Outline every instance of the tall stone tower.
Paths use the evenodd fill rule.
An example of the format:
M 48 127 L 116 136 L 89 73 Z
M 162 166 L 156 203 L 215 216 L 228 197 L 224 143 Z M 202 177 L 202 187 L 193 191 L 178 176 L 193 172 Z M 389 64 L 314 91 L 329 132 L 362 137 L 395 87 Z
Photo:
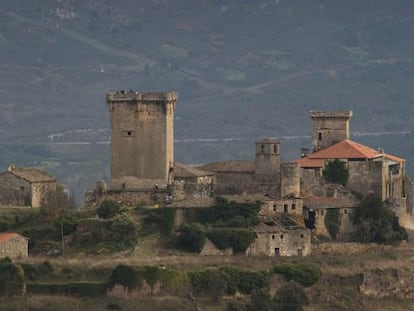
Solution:
M 164 188 L 173 181 L 174 153 L 174 135 L 173 131 L 174 111 L 178 96 L 176 92 L 164 93 L 151 93 L 127 92 L 122 90 L 105 95 L 110 113 L 111 123 L 111 190 L 135 190 L 153 188 Z
M 256 181 L 261 182 L 272 182 L 278 185 L 280 178 L 280 140 L 273 138 L 267 138 L 256 141 L 255 164 L 255 177 Z
M 313 133 L 312 138 L 312 148 L 314 152 L 331 146 L 346 139 L 349 139 L 349 122 L 352 115 L 352 111 L 310 111 L 310 117 L 313 123 L 312 130 Z

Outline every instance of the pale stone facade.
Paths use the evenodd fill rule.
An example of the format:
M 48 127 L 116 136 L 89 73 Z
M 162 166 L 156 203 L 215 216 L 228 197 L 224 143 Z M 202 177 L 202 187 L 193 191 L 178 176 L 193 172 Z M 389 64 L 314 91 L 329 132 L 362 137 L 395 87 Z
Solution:
M 20 168 L 10 165 L 7 172 L 0 173 L 0 204 L 4 205 L 25 206 L 40 207 L 47 204 L 51 193 L 55 192 L 57 188 L 57 181 L 42 171 L 34 168 Z
M 28 243 L 29 239 L 23 236 L 16 233 L 0 233 L 0 257 L 8 257 L 12 259 L 19 259 L 28 257 Z
M 312 136 L 312 143 L 313 151 L 324 149 L 341 141 L 349 138 L 349 121 L 352 116 L 352 111 L 310 111 L 310 117 L 313 121 Z
M 155 185 L 164 189 L 173 182 L 174 156 L 174 132 L 173 124 L 175 107 L 178 96 L 176 92 L 164 93 L 146 93 L 119 91 L 105 95 L 110 113 L 111 121 L 111 190 L 138 190 L 151 188 Z
M 288 225 L 283 224 L 283 219 L 286 219 L 286 215 L 285 217 L 273 218 L 272 221 L 267 220 L 254 227 L 253 229 L 256 233 L 257 238 L 249 247 L 245 254 L 250 255 L 281 256 L 307 256 L 311 254 L 311 234 L 309 230 L 298 225 L 292 220 L 290 221 Z

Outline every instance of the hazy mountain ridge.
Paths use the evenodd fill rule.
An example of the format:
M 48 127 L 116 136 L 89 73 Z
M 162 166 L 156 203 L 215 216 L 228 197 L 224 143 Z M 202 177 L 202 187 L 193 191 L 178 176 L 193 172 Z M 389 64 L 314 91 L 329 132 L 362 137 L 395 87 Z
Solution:
M 178 91 L 180 95 L 175 122 L 176 137 L 181 139 L 234 137 L 243 139 L 236 143 L 223 142 L 215 144 L 181 143 L 176 146 L 177 160 L 197 163 L 208 160 L 250 157 L 254 139 L 264 136 L 305 136 L 310 134 L 309 109 L 351 109 L 355 112 L 351 124 L 351 131 L 373 132 L 413 130 L 412 114 L 414 113 L 412 80 L 414 76 L 413 59 L 411 53 L 413 45 L 414 4 L 409 1 L 360 1 L 322 0 L 304 1 L 268 0 L 258 1 L 155 1 L 105 1 L 49 0 L 40 2 L 4 0 L 0 7 L 0 93 L 3 103 L 0 112 L 0 131 L 6 144 L 46 143 L 50 134 L 83 129 L 110 128 L 104 96 L 106 92 L 121 88 L 145 91 Z M 24 160 L 6 152 L 2 158 L 2 165 L 12 160 L 25 165 L 36 164 L 51 158 L 59 162 L 72 161 L 71 154 L 79 154 L 73 147 L 71 151 L 49 157 L 39 156 L 37 162 L 30 162 L 30 154 L 25 154 Z M 399 135 L 391 138 L 384 136 L 380 147 L 397 146 L 396 150 L 388 150 L 410 160 L 412 148 L 403 143 L 408 137 Z M 293 148 L 303 144 L 310 145 L 309 139 L 302 139 L 291 146 L 286 141 L 287 159 L 295 158 Z M 94 150 L 84 154 L 84 161 L 94 161 Z M 68 175 L 62 167 L 61 177 Z M 371 144 L 369 139 L 361 142 Z

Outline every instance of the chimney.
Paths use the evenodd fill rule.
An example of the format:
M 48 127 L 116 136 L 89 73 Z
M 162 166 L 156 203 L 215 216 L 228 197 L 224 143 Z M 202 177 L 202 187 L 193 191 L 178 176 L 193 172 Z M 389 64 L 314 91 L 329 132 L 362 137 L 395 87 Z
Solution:
M 309 148 L 301 148 L 300 153 L 301 151 L 301 158 L 306 157 L 308 156 L 310 152 Z
M 16 167 L 15 164 L 9 164 L 8 167 L 8 172 L 10 172 L 14 171 Z

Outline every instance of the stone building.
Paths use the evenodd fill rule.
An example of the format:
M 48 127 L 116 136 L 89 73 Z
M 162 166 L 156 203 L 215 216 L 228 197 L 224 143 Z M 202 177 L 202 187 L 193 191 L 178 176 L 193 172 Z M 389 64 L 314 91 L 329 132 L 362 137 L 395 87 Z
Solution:
M 174 111 L 178 96 L 176 92 L 164 93 L 150 93 L 128 92 L 121 90 L 106 95 L 111 122 L 111 190 L 130 190 L 152 189 L 155 184 L 158 189 L 165 189 L 173 182 L 174 158 Z
M 28 245 L 29 239 L 19 234 L 15 233 L 0 233 L 0 257 L 8 257 L 12 259 L 28 258 Z
M 310 117 L 313 121 L 312 132 L 312 149 L 314 152 L 328 147 L 349 138 L 349 122 L 352 115 L 352 111 L 310 111 Z
M 200 170 L 194 167 L 187 165 L 179 163 L 175 163 L 174 170 L 174 180 L 187 182 L 199 184 L 205 184 L 214 185 L 216 177 L 216 173 Z
M 246 252 L 247 255 L 283 256 L 307 256 L 311 254 L 311 234 L 309 230 L 299 225 L 288 216 L 286 215 L 280 215 L 265 218 L 257 225 L 253 229 L 257 236 L 255 241 L 249 247 Z
M 21 168 L 14 165 L 9 165 L 7 172 L 0 173 L 0 204 L 5 205 L 40 207 L 48 203 L 51 193 L 56 191 L 57 187 L 57 181 L 55 179 L 39 169 L 31 168 Z

